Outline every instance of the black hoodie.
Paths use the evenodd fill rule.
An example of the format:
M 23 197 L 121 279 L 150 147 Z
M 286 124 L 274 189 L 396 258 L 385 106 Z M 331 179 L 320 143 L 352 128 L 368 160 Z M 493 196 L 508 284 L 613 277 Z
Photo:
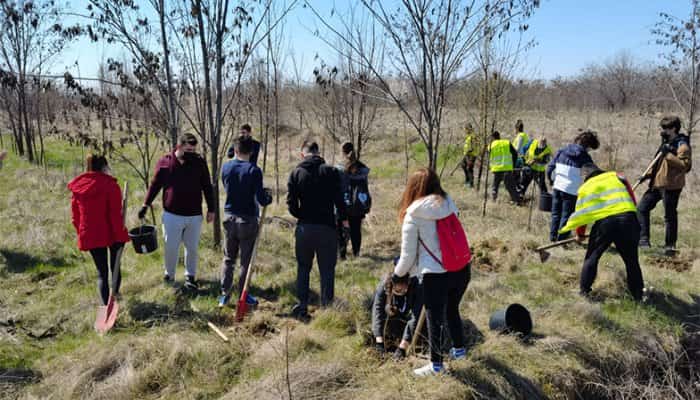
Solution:
M 292 172 L 289 177 L 288 184 L 287 204 L 290 213 L 297 218 L 299 224 L 321 224 L 335 227 L 334 205 L 338 212 L 340 220 L 344 220 L 346 215 L 345 205 L 342 199 L 341 180 L 338 171 L 331 166 L 325 164 L 325 160 L 316 154 L 305 158 Z

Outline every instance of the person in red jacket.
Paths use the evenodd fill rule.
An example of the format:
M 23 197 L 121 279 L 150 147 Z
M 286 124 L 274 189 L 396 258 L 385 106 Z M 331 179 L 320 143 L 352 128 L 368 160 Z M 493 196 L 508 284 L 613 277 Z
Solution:
M 72 209 L 72 222 L 78 235 L 78 248 L 82 251 L 89 251 L 95 263 L 98 273 L 98 288 L 103 305 L 107 305 L 109 294 L 108 268 L 114 273 L 115 262 L 118 251 L 130 239 L 122 217 L 122 194 L 116 179 L 111 176 L 107 160 L 104 156 L 88 155 L 86 162 L 86 172 L 76 177 L 68 184 L 68 188 L 72 193 L 71 205 Z M 119 293 L 121 277 L 117 275 L 113 291 L 115 295 Z

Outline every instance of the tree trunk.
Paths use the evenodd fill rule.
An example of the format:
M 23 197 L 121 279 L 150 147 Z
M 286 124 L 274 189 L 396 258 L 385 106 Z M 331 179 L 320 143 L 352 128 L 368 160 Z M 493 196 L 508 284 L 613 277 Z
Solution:
M 164 6 L 165 0 L 159 0 L 158 4 L 159 6 L 159 19 L 161 34 L 161 40 L 163 52 L 165 70 L 167 85 L 167 96 L 168 102 L 167 106 L 168 122 L 168 128 L 172 147 L 175 147 L 177 143 L 178 131 L 178 127 L 176 121 L 177 110 L 174 95 L 172 76 L 169 59 L 170 54 L 165 27 L 165 8 Z

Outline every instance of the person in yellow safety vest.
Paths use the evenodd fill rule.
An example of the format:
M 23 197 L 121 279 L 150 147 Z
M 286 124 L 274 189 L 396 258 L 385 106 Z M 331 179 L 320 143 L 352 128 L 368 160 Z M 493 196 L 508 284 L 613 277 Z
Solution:
M 489 147 L 489 160 L 490 170 L 493 174 L 493 181 L 491 194 L 494 201 L 497 199 L 498 191 L 501 182 L 504 182 L 512 201 L 518 205 L 522 204 L 516 189 L 516 183 L 513 176 L 513 167 L 517 158 L 517 153 L 515 149 L 508 140 L 500 139 L 500 132 L 494 131 L 491 136 L 492 141 Z
M 522 172 L 520 183 L 518 189 L 522 198 L 526 192 L 530 183 L 535 180 L 539 187 L 541 193 L 546 193 L 548 191 L 545 179 L 545 170 L 553 152 L 551 147 L 547 143 L 547 139 L 541 136 L 539 140 L 533 140 L 525 156 L 525 166 Z
M 566 224 L 559 232 L 563 233 L 576 229 L 576 241 L 583 242 L 586 225 L 593 223 L 581 275 L 580 286 L 580 295 L 589 298 L 592 285 L 596 277 L 599 259 L 613 242 L 626 266 L 628 288 L 635 300 L 642 300 L 644 289 L 643 279 L 638 257 L 638 247 L 641 229 L 637 216 L 636 200 L 632 189 L 626 179 L 615 172 L 605 172 L 589 162 L 580 169 L 584 182 L 579 188 L 575 211 L 569 218 Z
M 512 146 L 516 149 L 520 162 L 517 164 L 521 164 L 524 159 L 525 155 L 531 143 L 531 140 L 528 134 L 524 132 L 524 122 L 520 119 L 516 121 L 515 128 L 515 135 L 512 141 Z M 520 167 L 522 165 L 516 165 L 516 168 Z
M 465 127 L 465 140 L 463 148 L 463 157 L 460 162 L 460 166 L 463 170 L 465 175 L 465 185 L 474 188 L 474 176 L 473 172 L 475 163 L 480 150 L 480 147 L 472 126 L 469 122 Z

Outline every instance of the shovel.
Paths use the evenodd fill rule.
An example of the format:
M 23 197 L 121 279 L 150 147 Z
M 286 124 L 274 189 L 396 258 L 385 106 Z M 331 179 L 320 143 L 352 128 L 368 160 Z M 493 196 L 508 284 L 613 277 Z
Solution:
M 534 250 L 538 252 L 540 257 L 540 261 L 543 263 L 547 261 L 550 257 L 550 253 L 546 250 L 564 245 L 570 243 L 578 241 L 576 237 L 572 237 L 567 239 L 562 240 L 539 247 Z
M 114 295 L 114 291 L 120 272 L 121 257 L 125 247 L 123 244 L 117 251 L 112 277 L 110 292 L 107 305 L 98 307 L 96 319 L 94 326 L 96 331 L 100 334 L 104 334 L 112 328 L 116 320 L 119 309 L 119 305 Z M 125 182 L 123 191 L 122 212 L 122 222 L 125 223 L 127 206 L 128 188 L 128 182 Z
M 651 171 L 660 159 L 664 156 L 664 152 L 659 152 L 656 156 L 651 162 L 641 176 L 633 186 L 632 188 L 633 192 L 645 179 L 645 176 L 651 172 Z
M 413 336 L 412 340 L 408 349 L 407 354 L 415 353 L 415 347 L 417 343 L 419 336 L 425 322 L 426 316 L 425 306 L 423 306 L 420 313 Z
M 265 206 L 262 211 L 258 230 L 250 261 L 249 263 L 245 281 L 240 296 L 237 306 L 235 319 L 238 323 L 242 321 L 247 311 L 248 305 L 246 301 L 248 294 L 248 290 L 257 253 L 259 243 L 264 222 L 267 206 Z

